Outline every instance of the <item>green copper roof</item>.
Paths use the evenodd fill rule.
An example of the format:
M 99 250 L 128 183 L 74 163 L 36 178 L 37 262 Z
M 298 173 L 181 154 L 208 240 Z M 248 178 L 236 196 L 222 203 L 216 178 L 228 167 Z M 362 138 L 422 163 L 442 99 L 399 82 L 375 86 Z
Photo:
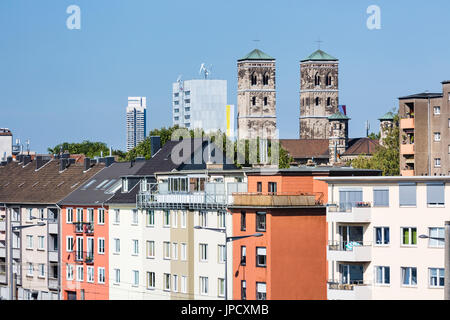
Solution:
M 308 57 L 304 60 L 301 61 L 338 61 L 338 59 L 334 57 L 319 49 L 313 53 Z
M 381 121 L 386 120 L 393 120 L 394 118 L 394 114 L 391 112 L 386 113 L 385 115 L 378 119 L 379 120 Z
M 350 118 L 343 114 L 339 111 L 337 112 L 333 115 L 327 118 L 330 120 L 349 120 Z
M 242 58 L 237 61 L 248 60 L 274 60 L 276 59 L 272 57 L 263 52 L 258 49 L 255 49 Z

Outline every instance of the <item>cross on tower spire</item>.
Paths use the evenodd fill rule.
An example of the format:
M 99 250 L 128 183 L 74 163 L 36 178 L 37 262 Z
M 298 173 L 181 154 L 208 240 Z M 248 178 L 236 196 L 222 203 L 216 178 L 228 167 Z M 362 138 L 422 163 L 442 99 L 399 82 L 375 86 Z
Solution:
M 318 48 L 320 51 L 321 47 L 321 43 L 322 43 L 324 42 L 320 40 L 320 36 L 318 40 L 319 41 L 315 41 L 318 43 Z

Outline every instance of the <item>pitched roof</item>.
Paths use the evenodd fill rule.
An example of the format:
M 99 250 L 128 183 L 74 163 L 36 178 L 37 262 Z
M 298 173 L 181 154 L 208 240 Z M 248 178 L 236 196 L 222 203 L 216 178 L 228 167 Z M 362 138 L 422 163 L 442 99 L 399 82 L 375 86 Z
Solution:
M 379 140 L 375 140 L 368 138 L 352 138 L 354 139 L 349 139 L 348 147 L 346 151 L 344 152 L 343 156 L 360 155 L 373 155 L 377 150 L 377 149 L 380 145 L 378 141 Z
M 52 159 L 38 170 L 36 170 L 36 161 L 32 161 L 25 166 L 16 162 L 12 162 L 3 167 L 0 167 L 0 203 L 13 204 L 52 204 L 57 203 L 74 191 L 106 166 L 102 163 L 95 165 L 85 172 L 83 164 L 71 164 L 62 172 L 59 171 L 59 161 L 56 159 Z
M 252 60 L 274 60 L 276 59 L 272 57 L 258 49 L 255 49 L 242 58 L 237 61 Z
M 329 139 L 281 139 L 280 142 L 281 146 L 295 159 L 308 158 L 329 158 Z
M 338 59 L 334 57 L 319 49 L 313 53 L 305 59 L 300 62 L 313 61 L 338 61 Z
M 121 162 L 115 163 L 101 171 L 87 181 L 76 190 L 59 202 L 60 205 L 100 205 L 104 203 L 113 196 L 117 190 L 121 188 L 121 176 L 134 174 L 144 166 L 144 161 L 134 163 L 132 167 L 130 162 Z
M 350 120 L 350 118 L 343 114 L 339 111 L 336 112 L 336 113 L 329 117 L 327 118 L 330 120 Z
M 428 93 L 427 92 L 423 93 L 415 94 L 411 95 L 397 98 L 400 100 L 411 99 L 426 99 L 431 98 L 429 99 L 436 98 L 442 98 L 444 94 L 440 93 Z

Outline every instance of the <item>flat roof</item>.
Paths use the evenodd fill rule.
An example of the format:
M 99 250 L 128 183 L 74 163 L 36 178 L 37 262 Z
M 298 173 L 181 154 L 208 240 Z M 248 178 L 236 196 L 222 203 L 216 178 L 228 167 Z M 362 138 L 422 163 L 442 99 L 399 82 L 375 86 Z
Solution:
M 402 97 L 397 98 L 400 100 L 413 99 L 423 99 L 442 98 L 444 94 L 440 93 L 430 93 L 424 92 L 426 93 L 420 93 Z
M 370 177 L 364 176 L 358 177 L 316 177 L 313 179 L 328 182 L 344 182 L 348 183 L 369 182 L 393 182 L 391 183 L 400 182 L 414 182 L 441 181 L 450 182 L 450 176 L 388 176 L 374 176 Z

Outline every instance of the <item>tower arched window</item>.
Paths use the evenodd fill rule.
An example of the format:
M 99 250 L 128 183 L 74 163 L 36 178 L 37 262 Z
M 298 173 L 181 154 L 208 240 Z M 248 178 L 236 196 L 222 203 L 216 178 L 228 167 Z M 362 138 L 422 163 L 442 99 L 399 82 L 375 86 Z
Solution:
M 332 84 L 332 78 L 330 73 L 329 72 L 326 78 L 326 84 L 327 86 L 331 86 Z
M 256 85 L 257 83 L 257 77 L 255 73 L 252 73 L 251 78 L 251 85 Z
M 269 83 L 269 76 L 266 72 L 263 77 L 263 85 L 268 85 Z
M 252 105 L 255 106 L 256 104 L 256 97 L 252 97 Z
M 268 98 L 266 97 L 264 97 L 264 105 L 265 107 L 268 103 Z
M 316 97 L 315 100 L 315 104 L 317 107 L 318 105 L 319 107 L 320 101 L 319 97 Z
M 316 73 L 315 78 L 315 86 L 319 86 L 320 85 L 320 81 L 321 81 L 320 77 L 318 73 Z
M 327 99 L 327 106 L 331 106 L 331 99 L 329 96 Z

